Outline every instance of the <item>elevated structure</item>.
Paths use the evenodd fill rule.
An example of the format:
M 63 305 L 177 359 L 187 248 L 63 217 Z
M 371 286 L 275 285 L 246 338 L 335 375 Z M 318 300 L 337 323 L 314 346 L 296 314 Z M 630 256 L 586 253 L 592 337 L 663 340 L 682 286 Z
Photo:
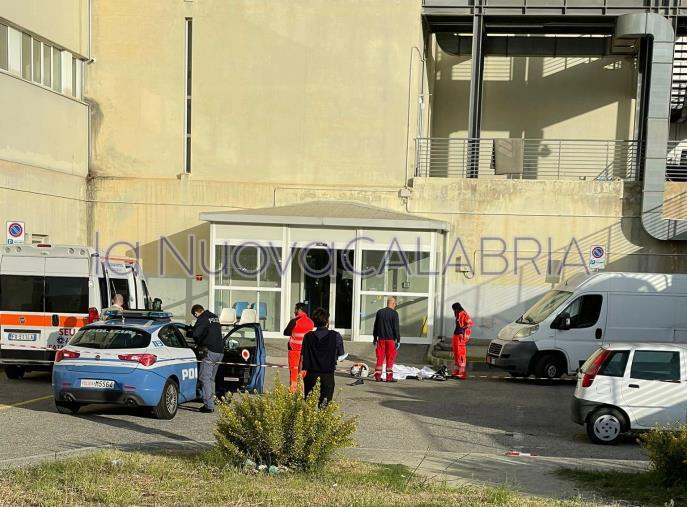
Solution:
M 666 176 L 666 158 L 670 121 L 680 122 L 685 120 L 685 90 L 687 86 L 683 58 L 685 54 L 682 41 L 676 46 L 676 37 L 687 32 L 687 10 L 679 0 L 660 1 L 620 0 L 543 0 L 534 2 L 525 0 L 423 0 L 423 14 L 428 30 L 436 35 L 437 42 L 444 51 L 451 54 L 471 54 L 471 66 L 468 130 L 466 153 L 467 162 L 466 177 L 479 177 L 479 167 L 484 71 L 485 55 L 600 56 L 612 54 L 634 54 L 637 62 L 637 106 L 634 120 L 637 149 L 631 150 L 635 160 L 632 174 L 643 179 L 642 224 L 649 235 L 662 240 L 687 240 L 687 222 L 665 219 L 663 215 L 663 198 Z M 585 38 L 569 38 L 572 33 Z

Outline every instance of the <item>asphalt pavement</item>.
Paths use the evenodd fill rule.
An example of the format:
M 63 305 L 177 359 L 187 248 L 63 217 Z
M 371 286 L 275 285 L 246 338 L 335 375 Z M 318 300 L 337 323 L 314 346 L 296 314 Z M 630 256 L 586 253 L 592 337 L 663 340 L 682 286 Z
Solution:
M 555 382 L 512 380 L 498 370 L 487 370 L 485 365 L 474 364 L 471 370 L 471 377 L 463 381 L 406 380 L 391 384 L 365 380 L 363 384 L 352 386 L 354 379 L 342 373 L 337 375 L 337 390 L 335 396 L 342 404 L 346 414 L 359 416 L 357 456 L 368 460 L 377 456 L 379 461 L 398 462 L 403 455 L 408 459 L 448 460 L 449 464 L 461 458 L 461 467 L 452 466 L 458 476 L 510 481 L 504 456 L 509 451 L 536 454 L 543 463 L 592 463 L 595 469 L 607 465 L 634 467 L 643 465 L 645 458 L 632 436 L 615 446 L 597 446 L 588 441 L 583 428 L 570 421 L 569 406 L 574 386 L 572 379 Z M 131 449 L 153 446 L 212 442 L 215 416 L 196 412 L 200 405 L 195 403 L 181 407 L 176 418 L 170 421 L 155 420 L 143 411 L 113 406 L 93 405 L 85 407 L 75 416 L 57 414 L 51 395 L 50 374 L 31 373 L 21 380 L 9 380 L 0 372 L 0 467 L 26 463 L 65 453 L 72 453 L 109 445 Z M 286 370 L 274 368 L 267 372 L 268 385 L 277 373 L 286 381 Z M 464 467 L 472 459 L 476 463 L 491 463 L 478 474 L 475 467 Z M 285 364 L 285 358 L 272 355 L 271 363 Z M 542 493 L 537 488 L 531 489 L 524 483 L 524 491 Z M 548 488 L 557 493 L 555 480 Z

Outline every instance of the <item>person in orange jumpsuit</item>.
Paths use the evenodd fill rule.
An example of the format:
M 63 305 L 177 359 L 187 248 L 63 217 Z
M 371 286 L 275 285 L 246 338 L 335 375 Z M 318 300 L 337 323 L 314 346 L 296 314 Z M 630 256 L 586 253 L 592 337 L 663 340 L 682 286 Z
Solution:
M 307 307 L 304 303 L 297 303 L 295 306 L 294 317 L 289 323 L 284 331 L 284 336 L 289 336 L 288 349 L 288 363 L 290 375 L 290 388 L 291 392 L 296 392 L 298 380 L 302 346 L 304 335 L 314 329 L 314 323 L 308 316 L 306 311 Z
M 467 344 L 470 338 L 471 330 L 473 323 L 469 315 L 465 310 L 460 303 L 456 302 L 452 306 L 456 320 L 456 324 L 453 336 L 453 341 L 452 346 L 455 364 L 452 376 L 464 380 L 467 376 L 466 372 L 467 358 Z

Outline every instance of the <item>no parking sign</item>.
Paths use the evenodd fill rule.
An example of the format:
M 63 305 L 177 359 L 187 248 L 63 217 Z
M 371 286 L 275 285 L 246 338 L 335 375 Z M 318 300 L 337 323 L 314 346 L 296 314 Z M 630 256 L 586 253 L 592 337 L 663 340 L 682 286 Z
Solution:
M 7 244 L 19 244 L 24 243 L 25 237 L 25 231 L 24 222 L 12 221 L 8 221 L 7 224 L 6 234 Z
M 605 246 L 599 245 L 592 245 L 590 250 L 589 267 L 591 269 L 604 269 L 606 260 L 606 250 Z

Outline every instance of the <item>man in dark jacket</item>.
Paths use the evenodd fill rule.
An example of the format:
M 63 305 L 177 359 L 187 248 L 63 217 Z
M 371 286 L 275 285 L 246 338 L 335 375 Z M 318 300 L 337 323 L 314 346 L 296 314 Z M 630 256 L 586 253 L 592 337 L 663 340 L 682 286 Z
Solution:
M 197 304 L 192 307 L 191 313 L 197 319 L 190 332 L 196 344 L 200 359 L 198 379 L 200 384 L 204 406 L 199 411 L 205 413 L 212 413 L 214 409 L 215 379 L 219 365 L 223 358 L 224 346 L 220 323 L 218 317 L 201 306 Z
M 399 316 L 395 309 L 397 305 L 397 299 L 393 296 L 387 297 L 387 306 L 377 311 L 373 328 L 373 343 L 376 347 L 376 356 L 375 381 L 380 382 L 382 378 L 382 365 L 386 361 L 386 382 L 396 382 L 393 378 L 393 366 L 400 340 L 400 331 Z
M 301 351 L 301 369 L 304 376 L 304 391 L 306 398 L 314 388 L 317 380 L 320 379 L 320 390 L 319 405 L 322 406 L 333 399 L 335 384 L 334 374 L 338 357 L 344 355 L 343 337 L 337 332 L 328 329 L 329 319 L 329 314 L 324 308 L 317 308 L 311 316 L 316 329 L 305 334 Z

